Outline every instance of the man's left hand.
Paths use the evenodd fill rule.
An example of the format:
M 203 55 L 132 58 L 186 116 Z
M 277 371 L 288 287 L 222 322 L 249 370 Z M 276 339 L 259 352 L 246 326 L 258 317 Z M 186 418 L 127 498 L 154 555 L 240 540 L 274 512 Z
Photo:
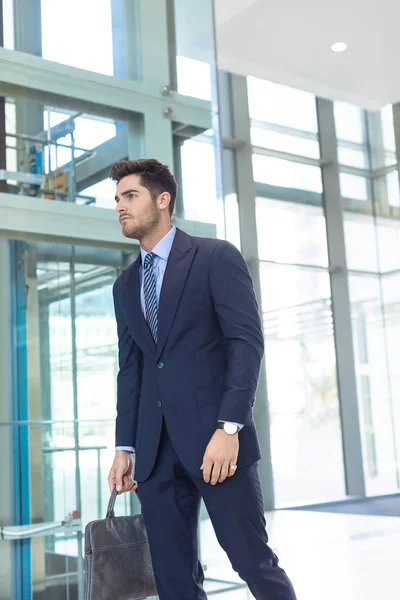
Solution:
M 238 433 L 229 436 L 223 429 L 217 429 L 210 441 L 205 452 L 201 469 L 203 472 L 203 478 L 206 483 L 211 482 L 212 486 L 223 482 L 226 478 L 234 475 L 236 471 L 236 466 L 239 449 L 239 438 Z

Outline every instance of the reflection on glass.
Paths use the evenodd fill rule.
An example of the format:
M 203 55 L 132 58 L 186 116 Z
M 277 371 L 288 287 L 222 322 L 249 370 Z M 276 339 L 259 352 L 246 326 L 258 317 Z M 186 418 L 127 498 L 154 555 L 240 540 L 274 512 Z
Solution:
M 292 267 L 283 267 L 261 264 L 262 308 L 263 312 L 268 396 L 271 421 L 271 443 L 276 504 L 280 506 L 333 499 L 344 495 L 344 475 L 336 373 L 329 277 L 328 273 Z
M 268 156 L 253 154 L 253 172 L 255 181 L 258 182 L 286 188 L 292 188 L 322 193 L 322 186 L 321 171 L 319 167 L 292 162 Z
M 302 263 L 312 265 L 328 266 L 325 220 L 322 207 L 307 206 L 286 201 L 281 201 L 258 197 L 256 197 L 256 212 L 258 235 L 259 256 L 261 260 L 266 260 L 290 263 Z

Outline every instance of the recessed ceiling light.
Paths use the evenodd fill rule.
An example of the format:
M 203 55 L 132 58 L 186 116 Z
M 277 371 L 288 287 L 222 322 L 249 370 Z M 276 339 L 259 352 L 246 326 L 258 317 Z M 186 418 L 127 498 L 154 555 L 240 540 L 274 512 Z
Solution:
M 337 53 L 346 51 L 348 46 L 347 47 L 347 43 L 343 42 L 338 42 L 333 44 L 332 44 L 331 48 L 333 52 L 337 52 Z

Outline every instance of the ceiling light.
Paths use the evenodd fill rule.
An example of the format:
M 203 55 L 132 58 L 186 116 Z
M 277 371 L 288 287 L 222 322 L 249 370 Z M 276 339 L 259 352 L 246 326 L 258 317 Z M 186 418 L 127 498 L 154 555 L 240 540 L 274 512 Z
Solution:
M 332 44 L 331 48 L 333 52 L 340 53 L 338 52 L 343 52 L 347 50 L 347 43 L 343 42 L 339 42 Z

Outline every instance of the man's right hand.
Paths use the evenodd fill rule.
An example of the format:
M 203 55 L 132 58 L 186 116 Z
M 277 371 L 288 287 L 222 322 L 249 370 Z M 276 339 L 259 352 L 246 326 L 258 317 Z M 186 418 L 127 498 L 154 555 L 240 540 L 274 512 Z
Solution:
M 133 459 L 133 455 L 131 452 L 122 450 L 116 450 L 115 458 L 108 477 L 109 488 L 111 494 L 115 486 L 119 495 L 125 492 L 134 491 L 137 489 L 137 484 L 134 483 L 132 476 L 134 463 Z

